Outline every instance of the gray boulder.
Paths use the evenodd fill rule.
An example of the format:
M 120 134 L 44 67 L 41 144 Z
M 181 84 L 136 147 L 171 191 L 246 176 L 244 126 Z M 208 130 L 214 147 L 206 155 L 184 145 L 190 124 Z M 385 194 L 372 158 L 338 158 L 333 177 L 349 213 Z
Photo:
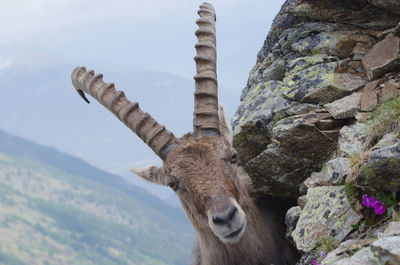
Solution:
M 397 144 L 380 148 L 372 152 L 367 162 L 361 168 L 359 173 L 357 177 L 357 184 L 372 189 L 376 190 L 393 191 L 400 191 L 400 143 Z
M 290 100 L 304 103 L 321 104 L 331 102 L 350 94 L 354 91 L 359 89 L 365 85 L 366 81 L 364 78 L 358 75 L 346 73 L 335 73 L 335 69 L 338 64 L 334 62 L 325 63 L 314 65 L 303 70 L 299 71 L 287 76 L 283 80 L 282 89 L 285 97 Z
M 321 172 L 313 172 L 309 178 L 305 181 L 305 185 L 309 188 L 319 186 L 343 185 L 348 174 L 349 174 L 351 162 L 349 158 L 342 157 L 338 157 L 327 162 L 324 168 Z
M 274 127 L 271 133 L 271 142 L 263 152 L 248 162 L 245 166 L 246 170 L 253 179 L 253 183 L 257 190 L 265 194 L 296 198 L 299 194 L 299 186 L 312 172 L 320 169 L 323 163 L 336 148 L 336 141 L 325 134 L 318 129 L 315 124 L 319 119 L 319 115 L 315 113 L 299 115 L 280 120 Z
M 378 43 L 363 57 L 362 62 L 366 73 L 369 80 L 375 79 L 381 76 L 386 72 L 392 71 L 400 65 L 400 60 L 399 56 L 400 50 L 400 38 L 392 35 L 390 35 Z
M 383 9 L 390 13 L 394 13 L 395 14 L 400 15 L 400 1 L 396 0 L 369 0 L 369 2 L 373 5 Z
M 306 104 L 300 104 L 296 102 L 292 102 L 286 99 L 282 95 L 282 82 L 278 81 L 270 81 L 258 84 L 249 91 L 246 95 L 234 116 L 232 122 L 234 135 L 233 142 L 240 156 L 241 161 L 247 161 L 259 155 L 271 142 L 272 130 L 275 123 L 281 119 L 299 113 L 306 113 L 318 107 L 316 105 Z
M 322 265 L 354 265 L 358 264 L 375 265 L 383 264 L 394 265 L 400 264 L 400 222 L 390 222 L 385 231 L 378 236 L 378 239 L 374 237 L 366 239 L 354 240 L 348 240 L 342 243 L 334 250 L 327 255 L 321 262 Z
M 361 100 L 361 94 L 359 93 L 354 93 L 350 95 L 343 98 L 330 103 L 324 105 L 325 107 L 332 116 L 336 119 L 342 119 L 351 118 L 355 117 L 359 110 L 360 110 Z
M 287 212 L 285 218 L 285 223 L 287 228 L 285 236 L 294 246 L 294 242 L 292 237 L 292 233 L 295 228 L 297 223 L 300 216 L 301 210 L 299 206 L 297 206 L 290 208 Z
M 358 123 L 349 126 L 345 126 L 340 130 L 338 140 L 338 152 L 340 156 L 344 157 L 348 157 L 353 155 L 364 151 L 364 143 L 367 136 L 369 132 L 369 129 L 367 125 L 363 123 Z
M 357 223 L 362 217 L 352 210 L 347 200 L 342 186 L 332 186 L 330 187 L 320 187 L 310 188 L 307 193 L 307 202 L 305 207 L 301 213 L 296 228 L 293 232 L 292 235 L 298 249 L 306 252 L 311 250 L 316 247 L 317 244 L 323 240 L 329 240 L 334 245 L 338 245 L 347 235 L 352 229 L 352 225 Z

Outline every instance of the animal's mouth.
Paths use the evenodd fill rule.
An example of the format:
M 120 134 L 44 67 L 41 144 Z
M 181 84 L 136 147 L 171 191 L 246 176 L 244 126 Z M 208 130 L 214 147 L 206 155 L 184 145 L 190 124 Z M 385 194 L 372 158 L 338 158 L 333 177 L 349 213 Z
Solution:
M 207 213 L 208 217 L 208 224 L 211 230 L 214 234 L 216 236 L 220 239 L 222 243 L 226 244 L 230 244 L 237 243 L 242 237 L 245 232 L 246 228 L 246 215 L 240 206 L 234 198 L 230 198 L 232 205 L 237 209 L 232 216 L 226 213 L 227 217 L 224 217 L 224 222 L 220 222 L 219 218 L 215 218 L 212 214 L 212 209 L 209 209 Z
M 227 239 L 233 239 L 237 237 L 242 231 L 245 225 L 243 224 L 239 229 L 224 237 Z

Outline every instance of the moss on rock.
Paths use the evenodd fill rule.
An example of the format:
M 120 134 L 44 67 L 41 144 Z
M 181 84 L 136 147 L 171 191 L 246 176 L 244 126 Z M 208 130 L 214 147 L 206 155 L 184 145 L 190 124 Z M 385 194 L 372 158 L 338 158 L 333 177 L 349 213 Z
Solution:
M 400 142 L 399 144 L 380 148 L 372 152 L 369 158 L 367 163 L 362 166 L 357 177 L 357 184 L 369 189 L 377 190 L 382 191 L 390 191 L 395 192 L 400 191 Z
M 360 88 L 366 83 L 365 79 L 357 75 L 335 73 L 335 69 L 338 63 L 331 62 L 325 63 L 317 64 L 295 73 L 286 76 L 283 80 L 282 86 L 286 88 L 282 92 L 287 99 L 305 103 L 317 103 L 322 104 L 334 101 L 350 94 L 351 92 Z

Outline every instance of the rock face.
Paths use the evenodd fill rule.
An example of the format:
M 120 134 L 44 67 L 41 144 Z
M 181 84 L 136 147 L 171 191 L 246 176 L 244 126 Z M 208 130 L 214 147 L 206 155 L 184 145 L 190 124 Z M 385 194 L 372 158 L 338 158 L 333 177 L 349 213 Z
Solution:
M 349 265 L 354 264 L 373 265 L 377 265 L 376 258 L 374 254 L 369 247 L 364 247 L 369 245 L 374 241 L 369 239 L 370 240 L 350 240 L 346 241 L 339 245 L 339 247 L 330 253 L 328 255 L 323 261 L 322 259 L 322 264 L 327 265 Z
M 290 209 L 286 216 L 287 236 L 303 255 L 297 265 L 310 264 L 313 259 L 322 264 L 399 264 L 398 242 L 400 234 L 379 238 L 371 232 L 365 237 L 365 232 L 384 228 L 385 223 L 368 228 L 368 224 L 380 218 L 370 220 L 372 212 L 362 206 L 362 194 L 392 196 L 392 201 L 386 200 L 385 211 L 400 212 L 400 186 L 400 0 L 287 0 L 276 17 L 264 44 L 258 54 L 256 64 L 251 71 L 247 84 L 241 95 L 241 103 L 232 120 L 234 135 L 234 146 L 239 153 L 240 163 L 250 175 L 257 191 L 267 195 L 297 199 L 299 206 Z M 319 256 L 320 251 L 330 252 L 326 258 Z
M 399 53 L 400 51 L 400 38 L 396 36 L 390 35 L 378 43 L 362 58 L 362 62 L 367 76 L 369 80 L 373 80 L 387 72 L 389 72 L 397 68 L 400 63 Z
M 287 227 L 286 236 L 289 241 L 290 239 L 290 241 L 293 245 L 294 243 L 292 236 L 292 233 L 295 228 L 300 216 L 301 210 L 302 209 L 298 206 L 294 207 L 293 207 L 288 210 L 285 217 L 285 223 Z
M 323 63 L 310 66 L 303 70 L 294 73 L 287 76 L 283 79 L 283 83 L 288 86 L 283 86 L 284 95 L 287 99 L 303 103 L 312 103 L 310 104 L 327 103 L 339 99 L 348 94 L 363 87 L 366 82 L 363 78 L 357 75 L 345 73 L 343 74 L 339 73 L 335 73 L 335 68 L 339 65 L 335 62 Z
M 398 36 L 381 34 L 387 30 L 396 28 L 400 18 L 395 12 L 384 12 L 381 8 L 390 10 L 390 5 L 379 1 L 354 0 L 350 1 L 328 0 L 288 0 L 282 7 L 274 22 L 262 48 L 258 54 L 256 64 L 250 73 L 247 85 L 243 90 L 241 98 L 242 102 L 232 120 L 234 131 L 234 144 L 240 155 L 241 163 L 253 178 L 256 187 L 260 192 L 277 196 L 297 196 L 296 187 L 314 172 L 322 168 L 323 163 L 332 153 L 340 128 L 360 112 L 373 110 L 377 106 L 379 88 L 377 89 L 379 81 L 374 83 L 376 87 L 370 88 L 373 84 L 367 82 L 381 76 L 398 65 Z M 330 114 L 311 124 L 292 123 L 299 114 L 305 117 L 321 113 Z M 326 120 L 336 120 L 336 122 L 326 122 Z M 330 128 L 323 127 L 325 123 Z
M 299 193 L 298 187 L 304 179 L 297 176 L 300 175 L 306 176 L 319 168 L 327 156 L 335 150 L 336 146 L 336 142 L 318 129 L 315 124 L 320 119 L 316 113 L 311 113 L 306 115 L 298 115 L 283 119 L 276 123 L 272 131 L 271 136 L 272 141 L 263 152 L 249 162 L 248 166 L 249 170 L 253 177 L 253 184 L 258 190 L 268 194 L 272 194 L 285 197 L 297 197 Z M 270 176 L 265 179 L 265 175 Z
M 375 253 L 377 253 L 377 255 L 384 265 L 385 264 L 400 264 L 400 237 L 398 236 L 394 236 L 392 237 L 387 237 L 383 239 L 380 239 L 374 242 L 371 246 L 371 251 Z
M 341 157 L 350 157 L 354 154 L 357 154 L 362 152 L 364 148 L 364 143 L 366 140 L 369 128 L 366 124 L 362 123 L 356 123 L 356 124 L 345 126 L 340 130 L 338 140 L 338 151 Z
M 395 14 L 400 15 L 400 5 L 399 1 L 395 0 L 370 0 L 369 2 L 375 6 L 385 9 L 388 12 L 394 13 Z
M 357 184 L 371 188 L 371 189 L 396 192 L 400 190 L 400 143 L 396 144 L 397 145 L 383 147 L 373 151 L 369 157 L 368 162 L 363 165 L 361 169 L 357 178 Z
M 306 179 L 304 183 L 308 188 L 319 186 L 343 185 L 347 176 L 350 172 L 351 159 L 344 157 L 338 157 L 327 162 L 325 168 L 319 172 L 313 172 L 310 178 Z
M 359 112 L 361 103 L 361 94 L 359 93 L 354 93 L 350 95 L 342 98 L 331 103 L 325 104 L 324 106 L 333 117 L 335 119 L 342 119 L 351 118 L 355 117 L 358 112 Z
M 377 86 L 379 82 L 379 80 L 378 80 L 367 83 L 364 88 L 361 95 L 360 110 L 363 111 L 370 111 L 374 110 L 378 102 L 377 95 L 375 89 Z
M 335 250 L 328 254 L 328 256 L 322 261 L 321 265 L 342 265 L 361 264 L 366 265 L 389 264 L 400 264 L 400 222 L 390 222 L 385 231 L 381 234 L 379 239 L 373 238 L 361 240 L 349 240 L 344 242 Z
M 352 225 L 357 224 L 361 217 L 351 209 L 350 205 L 346 199 L 343 187 L 340 186 L 336 187 L 318 187 L 309 189 L 307 195 L 307 202 L 301 214 L 295 230 L 292 234 L 293 239 L 298 249 L 306 252 L 315 248 L 317 243 L 324 239 L 332 241 L 332 244 L 339 244 L 347 235 L 352 229 Z

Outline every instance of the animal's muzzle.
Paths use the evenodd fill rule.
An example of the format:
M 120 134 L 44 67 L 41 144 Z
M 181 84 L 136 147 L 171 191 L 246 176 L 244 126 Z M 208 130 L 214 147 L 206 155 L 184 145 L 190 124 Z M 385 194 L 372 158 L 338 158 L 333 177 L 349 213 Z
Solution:
M 211 229 L 214 234 L 224 243 L 234 243 L 240 240 L 245 230 L 246 224 L 246 215 L 235 199 L 231 198 L 226 198 L 226 200 L 218 201 L 218 203 L 214 203 L 211 208 L 208 212 L 208 222 Z
M 215 225 L 229 225 L 234 218 L 236 213 L 238 212 L 236 207 L 233 205 L 232 205 L 226 214 L 216 214 L 212 216 L 212 220 Z

